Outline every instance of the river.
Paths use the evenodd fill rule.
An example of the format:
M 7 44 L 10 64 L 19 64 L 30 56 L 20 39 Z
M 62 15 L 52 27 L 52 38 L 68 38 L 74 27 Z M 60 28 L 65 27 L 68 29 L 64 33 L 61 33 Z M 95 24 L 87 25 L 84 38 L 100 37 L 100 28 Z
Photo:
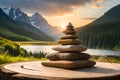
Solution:
M 29 52 L 31 51 L 33 53 L 39 53 L 41 51 L 48 53 L 49 53 L 56 52 L 51 49 L 51 48 L 55 46 L 50 46 L 46 45 L 48 46 L 44 45 L 33 45 L 31 46 L 20 46 L 25 49 Z M 84 53 L 88 53 L 92 55 L 102 55 L 102 56 L 106 55 L 119 56 L 120 56 L 120 51 L 116 50 L 109 50 L 95 49 L 86 49 L 88 50 L 84 51 Z

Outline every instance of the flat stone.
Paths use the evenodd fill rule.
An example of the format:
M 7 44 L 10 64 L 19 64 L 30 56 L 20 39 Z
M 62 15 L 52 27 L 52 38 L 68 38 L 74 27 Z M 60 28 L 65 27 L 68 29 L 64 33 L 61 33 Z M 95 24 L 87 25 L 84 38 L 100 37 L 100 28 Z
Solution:
M 70 23 L 65 27 L 68 28 L 74 28 L 74 26 Z
M 89 67 L 93 67 L 96 63 L 94 61 L 86 60 L 78 60 L 74 61 L 62 60 L 58 60 L 56 61 L 47 61 L 40 63 L 43 65 L 49 67 L 55 67 L 59 68 L 72 69 L 84 68 Z
M 76 45 L 81 44 L 81 41 L 77 39 L 61 39 L 57 42 L 60 44 L 65 45 L 72 45 L 72 44 Z
M 73 28 L 66 28 L 66 30 L 71 30 L 75 31 L 75 29 Z
M 111 64 L 112 63 L 100 62 L 96 62 L 96 66 L 95 64 L 94 67 L 84 68 L 72 70 L 59 68 L 50 67 L 46 67 L 42 65 L 41 64 L 42 61 L 32 61 L 28 62 L 23 62 L 15 63 L 0 65 L 0 79 L 3 80 L 120 80 L 120 64 L 113 63 Z
M 91 56 L 90 55 L 85 53 L 81 53 L 69 52 L 57 52 L 55 53 L 47 54 L 46 57 L 47 59 L 52 60 L 88 60 Z
M 65 45 L 61 46 L 53 47 L 52 49 L 56 51 L 65 51 L 72 52 L 70 51 L 75 52 L 80 52 L 88 50 L 87 49 L 87 48 L 81 45 Z
M 63 36 L 59 39 L 75 39 L 79 38 L 75 35 L 66 35 L 64 36 Z
M 68 34 L 75 34 L 77 32 L 73 30 L 66 30 L 64 31 L 63 32 L 63 33 Z

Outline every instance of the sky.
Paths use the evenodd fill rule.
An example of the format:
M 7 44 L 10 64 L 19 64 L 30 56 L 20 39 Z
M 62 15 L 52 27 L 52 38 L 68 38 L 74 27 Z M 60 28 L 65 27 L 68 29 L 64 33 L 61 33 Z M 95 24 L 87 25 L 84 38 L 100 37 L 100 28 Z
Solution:
M 67 25 L 70 21 L 75 27 L 80 27 L 88 24 L 89 23 L 90 23 L 95 20 L 101 16 L 107 11 L 111 8 L 119 4 L 120 4 L 120 0 L 0 0 L 0 7 L 10 7 L 19 8 L 25 12 L 30 16 L 37 12 L 41 14 L 48 22 L 50 25 L 55 26 L 59 26 L 63 27 Z

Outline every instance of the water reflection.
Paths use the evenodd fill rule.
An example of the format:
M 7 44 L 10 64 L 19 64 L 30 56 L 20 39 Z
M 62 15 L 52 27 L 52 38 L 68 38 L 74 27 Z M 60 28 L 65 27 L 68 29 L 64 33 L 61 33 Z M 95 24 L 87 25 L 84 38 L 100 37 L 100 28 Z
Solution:
M 40 45 L 42 46 L 37 45 L 33 45 L 31 46 L 20 46 L 23 48 L 27 50 L 27 51 L 31 51 L 33 53 L 39 53 L 41 51 L 48 53 L 51 53 L 56 51 L 52 50 L 53 49 L 51 48 L 55 46 L 50 46 Z M 87 53 L 88 53 L 92 55 L 107 55 L 120 56 L 120 51 L 114 50 L 108 50 L 94 49 L 86 49 L 88 50 L 84 52 Z

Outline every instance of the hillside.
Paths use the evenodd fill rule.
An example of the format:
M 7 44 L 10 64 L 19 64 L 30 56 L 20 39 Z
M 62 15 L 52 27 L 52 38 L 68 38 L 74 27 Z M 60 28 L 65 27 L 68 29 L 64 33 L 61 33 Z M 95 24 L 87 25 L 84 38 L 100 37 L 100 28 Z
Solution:
M 110 49 L 120 49 L 120 14 L 119 16 L 120 12 L 120 5 L 119 5 L 115 7 L 106 12 L 105 14 L 93 22 L 87 25 L 77 29 L 78 33 L 78 34 L 80 38 L 87 47 L 91 48 L 95 48 Z
M 26 23 L 21 22 L 17 22 L 15 21 L 4 13 L 0 7 L 0 36 L 11 40 L 18 41 L 29 41 L 34 40 L 49 41 L 53 41 L 53 39 L 44 33 L 40 31 L 34 27 Z M 21 23 L 23 24 L 20 24 Z
M 14 56 L 18 56 L 19 55 L 23 56 L 28 55 L 27 51 L 22 48 L 20 48 L 20 46 L 12 41 L 4 38 L 0 37 L 0 51 L 1 49 L 0 54 L 4 54 L 2 53 Z

